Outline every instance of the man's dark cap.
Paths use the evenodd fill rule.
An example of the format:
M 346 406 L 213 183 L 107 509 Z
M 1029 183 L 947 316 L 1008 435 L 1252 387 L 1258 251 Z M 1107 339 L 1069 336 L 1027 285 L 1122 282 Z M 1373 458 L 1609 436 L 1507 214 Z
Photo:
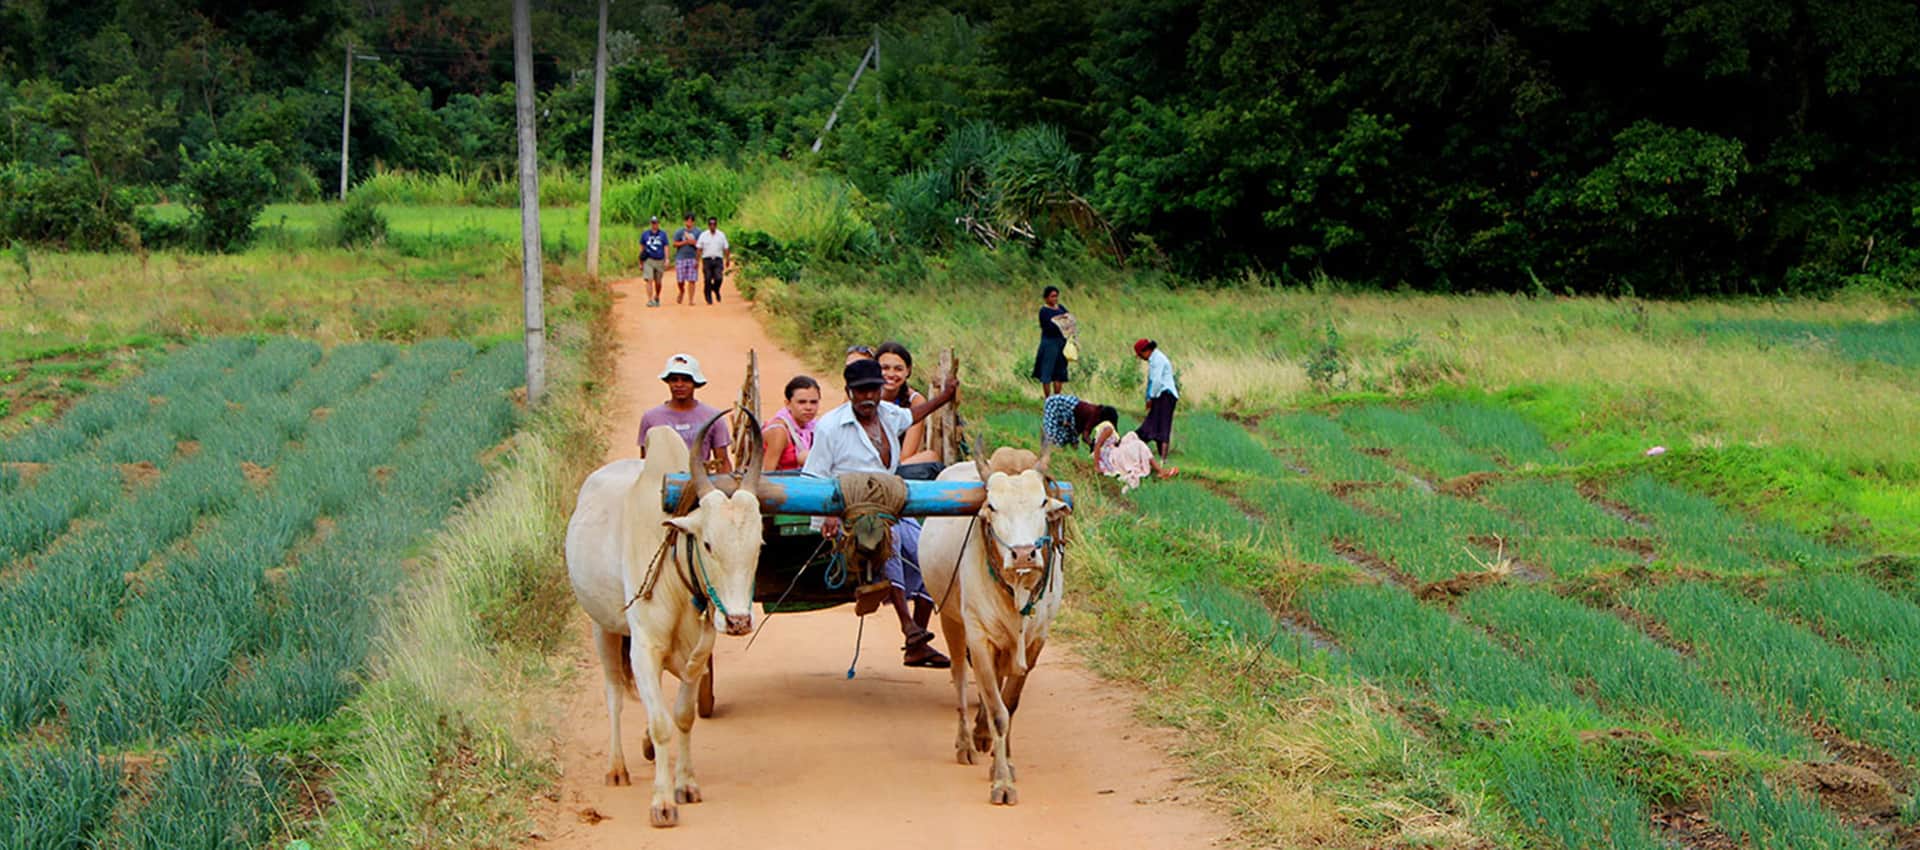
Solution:
M 875 360 L 862 358 L 847 364 L 842 372 L 847 389 L 860 389 L 884 386 L 879 363 Z

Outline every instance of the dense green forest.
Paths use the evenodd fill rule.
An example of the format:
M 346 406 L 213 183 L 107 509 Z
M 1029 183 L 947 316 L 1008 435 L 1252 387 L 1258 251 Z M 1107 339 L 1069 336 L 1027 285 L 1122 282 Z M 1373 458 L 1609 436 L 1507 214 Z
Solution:
M 730 166 L 786 160 L 847 182 L 871 233 L 846 245 L 854 255 L 987 244 L 999 250 L 1080 250 L 1173 269 L 1184 279 L 1336 280 L 1447 291 L 1498 290 L 1680 295 L 1920 288 L 1920 7 L 1909 0 L 1105 0 L 978 0 L 937 6 L 912 0 L 748 0 L 698 5 L 622 1 L 611 5 L 608 147 L 611 172 L 631 178 L 676 162 Z M 153 201 L 202 199 L 211 207 L 237 186 L 293 200 L 326 197 L 337 179 L 342 66 L 347 47 L 379 59 L 356 63 L 351 150 L 356 181 L 384 168 L 496 181 L 510 174 L 514 152 L 509 4 L 503 0 L 312 0 L 266 5 L 220 0 L 12 0 L 0 5 L 0 238 L 102 249 L 181 238 L 180 226 L 140 212 Z M 596 4 L 590 0 L 534 3 L 541 152 L 546 166 L 583 169 L 589 153 Z M 864 77 L 818 155 L 809 148 L 869 45 L 878 42 L 880 65 Z

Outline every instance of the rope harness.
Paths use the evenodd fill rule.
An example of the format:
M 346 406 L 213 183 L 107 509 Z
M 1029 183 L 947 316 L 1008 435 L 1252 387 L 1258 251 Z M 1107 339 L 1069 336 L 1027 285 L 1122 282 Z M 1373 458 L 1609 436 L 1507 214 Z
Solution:
M 826 577 L 829 588 L 837 590 L 846 585 L 853 565 L 859 565 L 859 589 L 870 593 L 877 591 L 879 567 L 895 552 L 894 525 L 906 503 L 907 489 L 904 481 L 892 475 L 869 473 L 843 473 L 837 479 L 844 507 L 843 533 L 836 542 Z
M 651 561 L 638 591 L 622 608 L 629 609 L 639 600 L 652 600 L 659 577 L 677 542 L 681 545 L 682 560 L 688 567 L 684 570 L 676 568 L 673 572 L 687 590 L 696 611 L 704 615 L 710 604 L 724 616 L 731 616 L 715 589 L 700 557 L 698 542 L 691 533 L 683 532 L 679 527 L 667 524 L 666 534 Z M 683 518 L 691 513 L 696 504 L 691 486 L 684 490 L 671 518 Z
M 1036 605 L 1048 590 L 1062 550 L 1064 546 L 1064 519 L 1048 521 L 1048 533 L 1036 539 L 1033 545 L 1042 551 L 1042 574 L 1019 611 L 1022 617 L 1031 616 Z M 995 534 L 990 517 L 979 523 L 984 533 L 983 546 L 986 556 L 986 564 L 989 574 L 1015 604 L 1019 602 L 1017 590 L 1003 575 L 1006 569 L 1002 548 L 1012 549 Z

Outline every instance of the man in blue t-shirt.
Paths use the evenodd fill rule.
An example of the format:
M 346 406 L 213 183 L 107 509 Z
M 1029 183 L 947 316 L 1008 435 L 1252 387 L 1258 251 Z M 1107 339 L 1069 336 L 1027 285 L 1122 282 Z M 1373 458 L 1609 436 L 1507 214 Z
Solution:
M 702 232 L 697 226 L 695 215 L 689 212 L 685 215 L 683 228 L 674 232 L 672 242 L 675 251 L 677 292 L 676 305 L 685 302 L 691 294 L 690 288 L 699 277 L 698 242 Z
M 668 242 L 668 235 L 660 226 L 658 216 L 650 218 L 649 228 L 640 235 L 641 255 L 643 262 L 643 279 L 648 288 L 649 298 L 648 307 L 659 307 L 665 267 Z

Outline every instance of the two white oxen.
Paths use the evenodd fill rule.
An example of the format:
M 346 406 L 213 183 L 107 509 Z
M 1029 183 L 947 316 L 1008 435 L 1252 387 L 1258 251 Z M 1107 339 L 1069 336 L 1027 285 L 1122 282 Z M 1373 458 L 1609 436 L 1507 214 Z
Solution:
M 753 590 L 763 537 L 758 491 L 762 475 L 759 422 L 749 422 L 756 441 L 740 485 L 728 494 L 715 487 L 703 470 L 691 476 L 694 505 L 684 516 L 669 516 L 663 508 L 664 477 L 690 471 L 688 445 L 668 427 L 656 427 L 646 434 L 646 460 L 619 460 L 597 469 L 583 484 L 566 538 L 566 560 L 577 598 L 593 622 L 593 640 L 602 663 L 610 725 L 608 784 L 630 784 L 621 742 L 620 717 L 624 694 L 637 690 L 648 714 L 649 747 L 655 774 L 649 817 L 656 828 L 678 824 L 678 805 L 702 800 L 690 763 L 690 733 L 696 714 L 696 701 L 719 630 L 735 636 L 752 633 Z M 659 678 L 664 669 L 681 680 L 677 701 L 669 713 Z M 717 418 L 704 426 L 692 445 L 703 445 Z M 675 540 L 662 556 L 662 547 L 671 535 Z
M 656 828 L 677 825 L 679 805 L 701 801 L 690 763 L 690 733 L 717 632 L 751 634 L 754 581 L 763 538 L 760 503 L 761 449 L 756 445 L 740 485 L 730 494 L 722 492 L 703 473 L 690 476 L 696 504 L 685 516 L 668 516 L 661 503 L 666 475 L 689 470 L 688 447 L 671 429 L 655 428 L 646 435 L 646 460 L 616 460 L 588 476 L 568 528 L 566 559 L 577 598 L 593 622 L 593 639 L 602 663 L 610 724 L 608 784 L 630 784 L 621 742 L 620 717 L 624 694 L 637 691 L 648 713 L 649 748 L 656 769 L 649 817 Z M 1009 727 L 1028 674 L 1037 661 L 1063 597 L 1064 552 L 1054 530 L 1069 506 L 1049 494 L 1043 467 L 1030 452 L 1003 448 L 986 464 L 956 464 L 938 478 L 942 481 L 983 481 L 987 498 L 977 517 L 929 517 L 921 537 L 920 556 L 927 587 L 935 593 L 950 654 L 959 721 L 954 747 L 959 763 L 973 764 L 975 750 L 992 753 L 990 802 L 1009 806 L 1017 802 L 1008 744 Z M 966 672 L 971 658 L 983 698 L 970 736 L 967 724 Z M 670 713 L 659 681 L 663 669 L 682 681 Z M 670 529 L 679 539 L 661 554 Z M 693 444 L 703 446 L 710 421 Z
M 1037 462 L 1032 452 L 1002 447 L 982 468 L 978 462 L 952 465 L 939 476 L 940 481 L 985 481 L 986 501 L 976 517 L 936 517 L 925 520 L 918 553 L 927 588 L 935 594 L 950 655 L 958 718 L 954 755 L 960 764 L 973 764 L 975 750 L 992 753 L 989 802 L 1006 806 L 1018 803 L 1008 745 L 1010 723 L 1026 681 L 1047 640 L 1050 625 L 1061 606 L 1064 589 L 1064 548 L 1057 529 L 1069 506 L 1049 494 L 1044 462 Z M 967 722 L 966 671 L 971 660 L 982 697 L 970 736 Z

